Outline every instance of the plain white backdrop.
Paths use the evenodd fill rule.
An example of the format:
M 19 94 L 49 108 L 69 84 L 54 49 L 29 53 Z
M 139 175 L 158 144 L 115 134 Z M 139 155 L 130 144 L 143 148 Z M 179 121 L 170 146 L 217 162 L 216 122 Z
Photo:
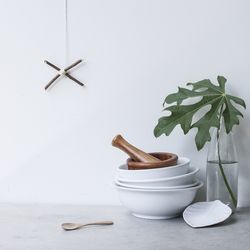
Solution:
M 163 100 L 167 94 L 174 92 L 178 85 L 183 85 L 188 82 L 209 78 L 214 81 L 219 74 L 228 78 L 228 91 L 243 98 L 249 108 L 250 93 L 250 2 L 246 0 L 203 0 L 174 0 L 170 1 L 162 0 L 68 0 L 69 30 L 69 63 L 81 58 L 88 61 L 71 74 L 86 83 L 86 87 L 82 88 L 65 78 L 47 93 L 43 88 L 56 72 L 43 63 L 44 58 L 60 66 L 64 66 L 64 1 L 60 0 L 10 0 L 0 0 L 0 70 L 1 74 L 0 87 L 0 202 L 40 202 L 96 204 L 119 204 L 116 193 L 112 185 L 116 167 L 126 161 L 126 156 L 111 146 L 111 140 L 118 133 L 123 134 L 128 140 L 146 151 L 169 151 L 191 158 L 192 164 L 201 168 L 200 178 L 204 180 L 205 175 L 207 146 L 200 153 L 196 151 L 194 140 L 195 131 L 185 137 L 179 127 L 168 137 L 154 138 L 153 130 L 161 113 Z M 246 110 L 244 119 L 239 127 L 235 127 L 235 142 L 237 146 L 240 160 L 239 197 L 241 206 L 250 206 L 250 168 L 249 164 L 250 146 L 250 109 Z

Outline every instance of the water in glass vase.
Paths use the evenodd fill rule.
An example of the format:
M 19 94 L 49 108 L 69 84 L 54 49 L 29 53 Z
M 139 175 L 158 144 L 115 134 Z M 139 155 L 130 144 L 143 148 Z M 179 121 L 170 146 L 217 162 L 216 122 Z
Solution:
M 236 211 L 237 206 L 238 190 L 238 165 L 237 154 L 232 133 L 226 133 L 225 126 L 222 118 L 219 129 L 215 128 L 213 133 L 208 152 L 206 173 L 207 179 L 207 201 L 220 200 L 231 207 L 233 211 Z
M 210 188 L 207 188 L 207 201 L 220 200 L 225 204 L 230 206 L 234 212 L 236 208 L 232 201 L 232 199 L 227 187 L 226 186 L 219 166 L 218 161 L 208 161 L 207 164 L 207 174 L 206 172 L 207 178 L 207 186 Z M 238 184 L 238 163 L 233 161 L 223 161 L 222 164 L 223 170 L 225 175 L 227 179 L 227 181 L 231 189 L 236 200 L 237 202 Z

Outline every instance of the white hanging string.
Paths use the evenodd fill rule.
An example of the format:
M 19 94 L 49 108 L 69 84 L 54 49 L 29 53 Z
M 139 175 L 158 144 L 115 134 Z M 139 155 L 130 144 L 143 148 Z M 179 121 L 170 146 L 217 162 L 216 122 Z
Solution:
M 47 90 L 59 77 L 63 75 L 67 77 L 81 86 L 84 86 L 84 83 L 81 82 L 70 74 L 68 71 L 75 67 L 83 61 L 81 60 L 79 60 L 70 65 L 68 65 L 69 61 L 69 42 L 68 15 L 68 0 L 64 0 L 64 16 L 65 20 L 64 33 L 64 54 L 65 58 L 64 62 L 65 66 L 63 69 L 61 69 L 55 65 L 46 60 L 44 62 L 53 68 L 57 70 L 57 75 L 45 86 L 45 90 Z
M 65 35 L 64 33 L 65 37 L 65 60 L 64 64 L 65 62 L 65 68 L 66 66 L 69 62 L 69 42 L 68 27 L 68 0 L 65 0 L 65 10 L 63 11 L 65 11 L 64 15 L 65 13 Z

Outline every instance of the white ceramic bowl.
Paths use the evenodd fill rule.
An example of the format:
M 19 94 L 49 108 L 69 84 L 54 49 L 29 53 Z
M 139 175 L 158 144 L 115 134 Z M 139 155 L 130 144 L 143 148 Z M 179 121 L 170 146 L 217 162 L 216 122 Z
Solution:
M 116 180 L 119 181 L 122 186 L 130 187 L 135 188 L 152 188 L 167 187 L 180 186 L 187 185 L 191 184 L 195 182 L 195 175 L 199 170 L 200 169 L 191 167 L 186 174 L 167 178 L 152 179 L 142 180 L 134 180 L 118 178 L 117 176 Z
M 178 189 L 183 189 L 191 187 L 196 186 L 199 184 L 199 181 L 197 180 L 191 183 L 186 185 L 172 186 L 167 187 L 163 186 L 148 186 L 146 187 L 142 186 L 138 186 L 130 184 L 123 183 L 118 180 L 115 180 L 115 184 L 120 186 L 123 187 L 131 188 L 135 189 L 152 190 L 152 189 L 155 190 L 155 189 L 160 190 Z
M 118 167 L 117 172 L 117 178 L 120 179 L 135 180 L 156 179 L 161 178 L 172 177 L 185 174 L 188 172 L 190 161 L 188 158 L 183 157 L 179 157 L 178 160 L 178 164 L 174 166 L 165 167 L 161 168 L 150 169 L 136 170 L 128 170 L 127 165 L 125 164 Z
M 197 186 L 189 188 L 183 189 L 157 190 L 148 190 L 127 188 L 116 185 L 121 203 L 129 210 L 131 211 L 134 216 L 142 218 L 151 219 L 166 219 L 176 217 L 180 215 L 188 205 L 190 205 L 194 199 L 199 188 L 200 188 L 204 185 L 201 181 Z

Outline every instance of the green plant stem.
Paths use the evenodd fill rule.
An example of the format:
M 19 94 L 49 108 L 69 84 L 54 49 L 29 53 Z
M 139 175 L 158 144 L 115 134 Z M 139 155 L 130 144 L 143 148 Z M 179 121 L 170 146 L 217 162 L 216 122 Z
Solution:
M 237 199 L 236 199 L 234 194 L 229 184 L 223 168 L 223 167 L 220 154 L 220 148 L 219 137 L 220 133 L 221 125 L 219 125 L 218 129 L 217 130 L 217 142 L 218 158 L 219 163 L 218 161 L 219 168 L 221 172 L 224 182 L 229 193 L 231 197 L 233 204 L 236 209 L 237 206 Z M 223 107 L 223 105 L 220 111 L 219 118 L 220 123 L 221 124 L 222 115 Z

